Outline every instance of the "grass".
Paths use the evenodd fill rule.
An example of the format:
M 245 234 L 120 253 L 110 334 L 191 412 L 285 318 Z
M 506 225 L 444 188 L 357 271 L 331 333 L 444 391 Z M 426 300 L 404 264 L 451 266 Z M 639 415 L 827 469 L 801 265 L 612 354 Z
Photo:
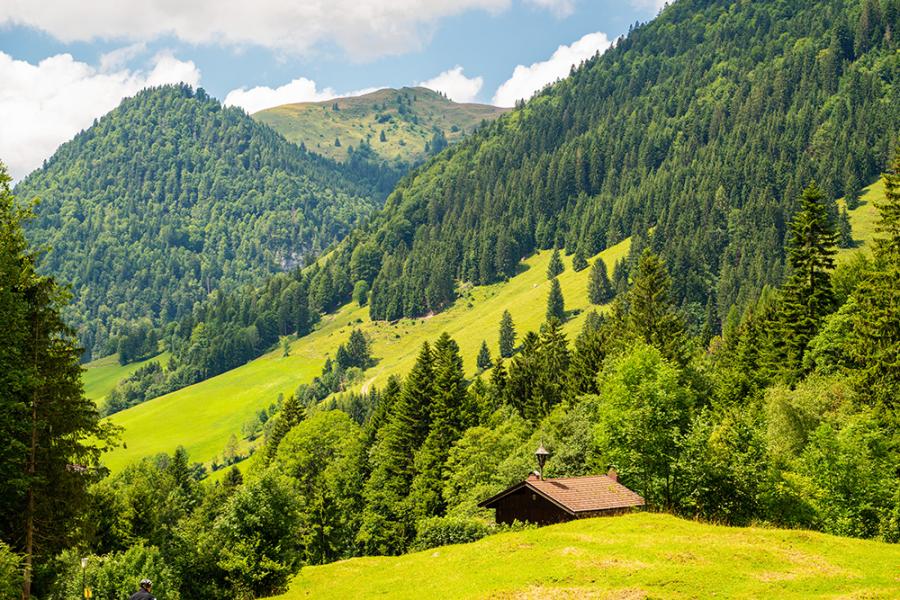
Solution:
M 161 362 L 165 364 L 168 360 L 170 354 L 166 352 L 146 360 L 129 364 L 123 366 L 118 363 L 118 355 L 111 355 L 91 362 L 84 365 L 83 380 L 85 396 L 98 404 L 109 394 L 118 382 L 127 377 L 141 367 L 151 362 Z
M 282 105 L 255 113 L 252 118 L 267 124 L 294 143 L 302 143 L 311 151 L 341 161 L 346 160 L 350 146 L 358 148 L 363 141 L 368 140 L 374 152 L 383 159 L 408 162 L 426 159 L 425 144 L 431 140 L 435 127 L 443 131 L 448 141 L 452 143 L 473 130 L 483 119 L 492 120 L 509 110 L 488 105 L 455 103 L 426 88 L 381 89 L 361 96 L 318 102 L 308 102 Z M 400 115 L 397 99 L 404 94 L 413 101 L 404 105 L 408 114 Z M 340 148 L 334 144 L 336 138 L 342 142 Z M 386 141 L 379 140 L 383 131 Z M 335 102 L 340 110 L 332 110 Z
M 844 260 L 855 252 L 861 249 L 866 252 L 870 252 L 870 243 L 876 235 L 875 227 L 879 218 L 879 214 L 873 202 L 882 201 L 885 197 L 884 179 L 881 179 L 863 190 L 860 200 L 860 204 L 856 209 L 848 211 L 852 232 L 853 239 L 857 244 L 855 248 L 839 249 L 836 260 Z M 846 207 L 845 199 L 840 199 L 837 204 L 842 208 Z
M 661 514 L 638 513 L 625 516 L 583 520 L 543 528 L 495 535 L 471 544 L 448 546 L 397 557 L 362 557 L 325 565 L 303 568 L 281 600 L 364 598 L 518 599 L 647 598 L 900 598 L 900 546 L 802 531 L 715 526 L 684 520 Z
M 379 364 L 365 372 L 356 389 L 382 384 L 393 374 L 405 374 L 412 366 L 422 342 L 435 339 L 445 330 L 459 343 L 467 374 L 476 374 L 476 359 L 482 340 L 486 340 L 495 356 L 498 348 L 498 325 L 504 309 L 510 311 L 520 336 L 530 330 L 537 330 L 544 320 L 549 283 L 545 276 L 551 252 L 542 252 L 525 260 L 520 274 L 507 282 L 467 289 L 451 308 L 435 316 L 418 319 L 404 319 L 394 323 L 371 322 L 367 308 L 350 304 L 325 317 L 314 333 L 293 342 L 289 356 L 283 358 L 281 348 L 228 372 L 113 415 L 110 420 L 123 428 L 123 446 L 107 454 L 103 462 L 115 472 L 134 460 L 160 452 L 170 452 L 180 445 L 186 448 L 194 460 L 206 463 L 219 454 L 232 434 L 240 435 L 242 426 L 281 394 L 287 395 L 319 374 L 327 356 L 334 356 L 338 346 L 346 340 L 354 327 L 360 327 L 373 341 L 372 352 Z M 564 328 L 571 338 L 580 330 L 588 308 L 586 288 L 589 269 L 576 273 L 571 270 L 571 257 L 564 257 L 567 269 L 559 278 L 568 310 L 573 314 Z M 628 240 L 606 250 L 590 262 L 602 257 L 611 273 L 615 261 L 628 253 Z

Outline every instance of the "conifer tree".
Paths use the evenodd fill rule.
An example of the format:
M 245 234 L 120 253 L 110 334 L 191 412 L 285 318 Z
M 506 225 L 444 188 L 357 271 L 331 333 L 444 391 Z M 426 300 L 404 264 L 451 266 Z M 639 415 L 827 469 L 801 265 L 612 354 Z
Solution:
M 599 305 L 607 303 L 614 297 L 615 293 L 607 274 L 607 269 L 603 258 L 598 258 L 594 263 L 589 274 L 588 289 L 589 300 L 592 304 Z
M 537 409 L 539 413 L 530 416 L 537 419 L 545 417 L 555 405 L 562 401 L 570 362 L 570 353 L 567 340 L 560 320 L 554 317 L 549 319 L 541 327 L 538 377 L 535 391 L 532 395 L 538 402 Z
M 547 276 L 548 279 L 553 279 L 564 271 L 564 266 L 558 249 L 554 249 L 548 265 Z
M 501 319 L 499 333 L 499 347 L 500 357 L 504 358 L 508 358 L 513 355 L 515 348 L 515 344 L 516 334 L 513 321 L 511 315 L 508 310 L 505 310 Z
M 488 369 L 493 365 L 493 361 L 491 357 L 489 348 L 486 342 L 487 341 L 483 341 L 477 359 L 477 366 L 480 371 L 484 371 Z
M 564 300 L 558 279 L 554 278 L 551 281 L 551 287 L 548 295 L 546 317 L 548 321 L 555 318 L 561 321 L 565 321 L 565 313 Z
M 507 374 L 502 357 L 498 356 L 495 360 L 491 374 L 490 382 L 493 392 L 497 398 L 502 398 L 504 394 L 507 380 Z
M 800 208 L 790 224 L 788 247 L 788 259 L 790 274 L 783 288 L 782 323 L 786 356 L 785 368 L 791 371 L 799 370 L 806 347 L 818 329 L 823 319 L 833 309 L 834 301 L 829 272 L 833 269 L 837 235 L 829 216 L 824 194 L 816 184 L 812 183 L 803 192 L 800 199 Z
M 265 440 L 264 463 L 267 464 L 274 458 L 281 441 L 288 432 L 305 418 L 306 412 L 299 399 L 295 394 L 291 394 L 285 401 L 270 428 Z
M 838 244 L 840 248 L 849 248 L 853 247 L 852 227 L 846 209 L 842 208 L 839 214 L 838 221 Z
M 666 358 L 682 366 L 687 362 L 686 343 L 687 336 L 684 321 L 676 309 L 672 295 L 672 280 L 662 260 L 647 247 L 643 252 L 637 265 L 637 271 L 631 288 L 627 294 L 627 328 L 645 342 L 659 349 Z
M 588 263 L 583 252 L 580 247 L 575 253 L 573 259 L 573 269 L 576 273 L 582 271 L 588 267 Z

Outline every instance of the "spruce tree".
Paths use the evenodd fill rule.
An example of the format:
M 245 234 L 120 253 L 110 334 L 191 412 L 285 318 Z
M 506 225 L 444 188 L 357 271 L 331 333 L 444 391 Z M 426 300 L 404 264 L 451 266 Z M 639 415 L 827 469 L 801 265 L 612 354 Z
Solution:
M 558 249 L 554 249 L 549 262 L 547 272 L 547 278 L 552 279 L 556 277 L 564 271 L 564 266 Z
M 672 280 L 661 259 L 648 248 L 643 251 L 637 266 L 637 271 L 632 285 L 626 296 L 627 316 L 627 329 L 645 342 L 659 349 L 666 358 L 683 366 L 687 360 L 687 336 L 684 320 L 676 308 L 672 294 Z
M 268 464 L 275 456 L 279 445 L 281 441 L 288 432 L 305 418 L 306 412 L 299 399 L 295 394 L 291 394 L 284 403 L 275 418 L 266 436 L 263 456 L 264 464 Z
M 612 284 L 608 278 L 606 265 L 602 258 L 598 258 L 594 263 L 589 274 L 588 289 L 589 300 L 592 304 L 601 305 L 611 301 L 615 294 Z
M 83 523 L 89 499 L 87 488 L 101 476 L 97 443 L 108 444 L 112 442 L 109 428 L 100 423 L 100 417 L 92 401 L 85 398 L 81 380 L 80 351 L 75 342 L 74 331 L 65 324 L 61 315 L 65 296 L 52 278 L 38 275 L 35 256 L 28 245 L 21 226 L 31 214 L 17 205 L 9 186 L 10 178 L 0 162 L 0 336 L 0 505 L 0 538 L 12 542 L 12 550 L 24 556 L 22 598 L 50 593 L 36 576 L 61 550 L 74 542 L 73 536 Z
M 576 273 L 582 271 L 588 267 L 588 263 L 580 247 L 575 253 L 573 259 L 573 269 Z
M 562 401 L 567 379 L 571 357 L 566 336 L 562 329 L 562 322 L 556 318 L 551 318 L 541 326 L 538 376 L 535 393 L 531 395 L 540 402 L 537 406 L 538 414 L 530 416 L 536 420 L 545 417 L 555 405 Z
M 551 287 L 548 295 L 546 317 L 548 321 L 555 318 L 561 321 L 565 321 L 565 313 L 564 300 L 558 279 L 553 278 L 551 282 Z
M 812 183 L 803 192 L 800 199 L 800 207 L 790 224 L 788 244 L 788 260 L 790 274 L 783 287 L 782 324 L 786 354 L 785 368 L 790 372 L 799 370 L 806 347 L 817 331 L 822 321 L 833 309 L 834 301 L 829 272 L 833 269 L 837 234 L 828 214 L 828 208 L 824 194 L 816 184 Z
M 477 358 L 477 366 L 480 372 L 491 368 L 493 361 L 491 357 L 489 348 L 485 340 L 483 341 Z
M 508 310 L 505 310 L 501 319 L 499 333 L 499 350 L 501 358 L 508 358 L 513 355 L 515 348 L 515 344 L 516 334 L 513 321 L 511 315 Z
M 839 214 L 838 221 L 838 244 L 840 248 L 853 248 L 852 228 L 846 208 L 842 208 Z

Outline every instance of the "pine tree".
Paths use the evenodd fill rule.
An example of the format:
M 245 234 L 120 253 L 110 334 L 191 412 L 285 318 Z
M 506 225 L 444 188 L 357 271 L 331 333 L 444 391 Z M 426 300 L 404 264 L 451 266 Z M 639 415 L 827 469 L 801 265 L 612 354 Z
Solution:
M 551 287 L 548 295 L 546 317 L 548 321 L 555 318 L 561 321 L 565 321 L 565 313 L 564 300 L 558 279 L 553 278 L 551 282 Z
M 837 234 L 829 217 L 824 194 L 813 182 L 803 192 L 800 199 L 800 207 L 790 224 L 788 247 L 788 259 L 790 274 L 783 288 L 782 322 L 786 355 L 785 368 L 791 373 L 799 370 L 806 347 L 817 331 L 823 319 L 833 309 L 834 301 L 829 272 L 833 269 Z
M 588 263 L 580 247 L 575 253 L 573 259 L 573 269 L 576 273 L 582 271 L 588 267 Z
M 594 263 L 589 274 L 588 289 L 589 300 L 592 304 L 599 305 L 607 303 L 614 297 L 615 293 L 607 274 L 607 269 L 603 258 L 598 258 Z
M 564 266 L 558 249 L 554 249 L 549 262 L 547 272 L 547 278 L 552 279 L 556 277 L 564 271 Z
M 299 399 L 295 394 L 291 394 L 284 403 L 271 426 L 266 437 L 263 458 L 265 464 L 268 464 L 274 457 L 281 441 L 288 432 L 305 418 L 306 412 Z
M 672 280 L 662 260 L 647 247 L 643 252 L 637 265 L 637 271 L 631 288 L 627 294 L 627 328 L 645 342 L 659 349 L 666 358 L 683 366 L 687 360 L 687 336 L 684 320 L 676 309 L 672 295 Z
M 536 384 L 536 389 L 533 397 L 539 400 L 538 409 L 538 414 L 531 416 L 536 420 L 545 417 L 555 405 L 562 401 L 567 379 L 571 357 L 566 337 L 562 329 L 562 322 L 555 318 L 551 318 L 541 326 L 539 359 L 540 365 L 539 374 Z
M 484 371 L 492 367 L 493 361 L 491 357 L 489 348 L 486 342 L 487 341 L 483 341 L 477 359 L 477 366 L 480 371 Z
M 70 544 L 87 511 L 88 486 L 98 480 L 100 451 L 93 440 L 111 444 L 110 429 L 102 424 L 94 403 L 85 398 L 81 381 L 80 350 L 74 342 L 74 333 L 64 322 L 61 315 L 65 296 L 52 278 L 37 275 L 36 258 L 29 248 L 22 230 L 23 221 L 30 217 L 29 211 L 19 208 L 11 192 L 5 166 L 0 162 L 0 323 L 0 439 L 0 538 L 13 542 L 12 550 L 24 556 L 22 598 L 29 599 L 34 589 L 43 597 L 39 582 L 33 589 L 35 566 L 42 567 L 54 556 Z
M 499 350 L 501 358 L 508 358 L 513 355 L 515 348 L 515 344 L 516 334 L 513 321 L 511 315 L 508 310 L 505 310 L 501 318 L 499 334 Z
M 838 236 L 839 240 L 838 244 L 840 248 L 853 248 L 852 228 L 846 208 L 842 208 L 839 214 L 838 221 Z
M 496 398 L 502 398 L 504 394 L 507 380 L 507 374 L 502 357 L 497 357 L 495 361 L 491 374 L 490 383 L 494 394 Z

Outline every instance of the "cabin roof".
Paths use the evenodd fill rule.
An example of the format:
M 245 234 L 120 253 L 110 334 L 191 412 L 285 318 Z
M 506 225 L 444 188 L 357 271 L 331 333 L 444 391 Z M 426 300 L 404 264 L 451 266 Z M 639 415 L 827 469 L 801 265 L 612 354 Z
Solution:
M 644 499 L 615 480 L 605 475 L 580 477 L 548 479 L 529 478 L 480 503 L 479 507 L 492 508 L 505 497 L 523 488 L 529 489 L 573 516 L 579 513 L 618 509 L 645 505 Z

